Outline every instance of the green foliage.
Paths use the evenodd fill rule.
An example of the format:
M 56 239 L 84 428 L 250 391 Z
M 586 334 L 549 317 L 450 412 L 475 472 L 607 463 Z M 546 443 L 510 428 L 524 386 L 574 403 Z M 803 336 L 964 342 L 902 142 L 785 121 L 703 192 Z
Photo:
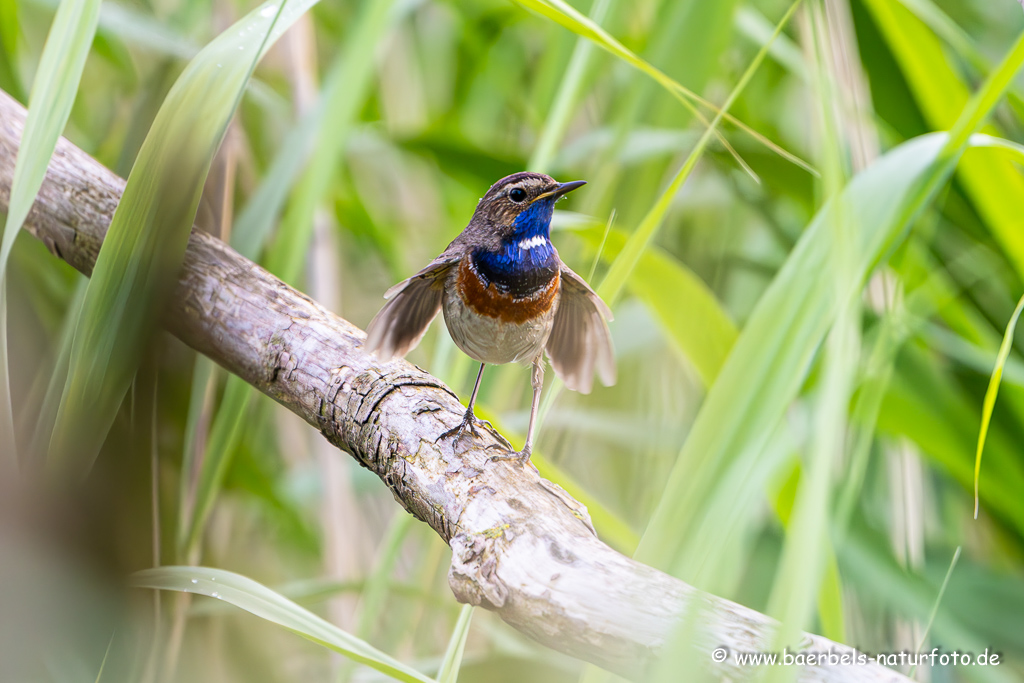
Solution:
M 1024 297 L 1022 297 L 1016 307 L 1007 326 L 992 373 L 988 388 L 985 394 L 974 467 L 974 514 L 977 519 L 979 503 L 979 483 L 982 458 L 985 442 L 1004 368 L 1011 349 L 1016 324 L 1024 307 Z
M 458 620 L 442 662 L 442 665 L 437 678 L 440 683 L 456 683 L 464 652 L 466 639 L 468 635 L 473 609 L 473 605 L 463 605 Z
M 49 33 L 30 98 L 21 145 L 18 152 L 0 249 L 0 446 L 6 454 L 0 466 L 11 477 L 16 470 L 16 464 L 8 460 L 17 458 L 9 375 L 6 278 L 8 261 L 16 238 L 42 184 L 47 166 L 70 114 L 96 26 L 100 4 L 98 0 L 68 0 L 58 10 Z M 7 27 L 0 42 L 13 46 L 16 42 L 16 32 Z M 4 21 L 16 21 L 15 10 L 6 10 Z
M 293 4 L 287 12 L 270 2 L 250 14 L 199 53 L 175 84 L 156 118 L 134 166 L 90 278 L 72 345 L 68 374 L 48 451 L 50 467 L 63 473 L 89 471 L 139 363 L 142 345 L 146 342 L 180 266 L 209 166 L 258 59 L 282 32 L 314 2 L 309 0 Z
M 375 680 L 508 681 L 604 681 L 609 677 L 523 638 L 488 611 L 457 608 L 447 584 L 448 551 L 441 540 L 399 508 L 384 485 L 248 385 L 154 329 L 198 209 L 197 224 L 358 325 L 366 326 L 387 287 L 423 266 L 466 224 L 477 198 L 500 176 L 529 167 L 589 184 L 558 206 L 554 239 L 562 257 L 613 304 L 619 383 L 583 397 L 548 379 L 535 460 L 539 470 L 585 504 L 602 540 L 691 583 L 780 618 L 779 646 L 809 629 L 873 652 L 952 649 L 1002 652 L 1002 665 L 928 672 L 934 681 L 1010 681 L 1024 676 L 1024 573 L 1024 360 L 1015 326 L 1024 290 L 1024 93 L 1018 73 L 1024 54 L 1024 14 L 1014 0 L 676 1 L 461 0 L 249 3 L 0 0 L 0 87 L 32 104 L 0 255 L 6 287 L 10 405 L 23 479 L 34 484 L 30 455 L 51 453 L 61 474 L 82 473 L 54 499 L 50 481 L 30 490 L 31 518 L 74 519 L 75 544 L 36 523 L 1 543 L 0 584 L 30 598 L 32 620 L 0 613 L 4 633 L 35 633 L 36 647 L 0 646 L 0 680 L 9 660 L 93 680 L 192 681 Z M 130 179 L 89 284 L 19 230 L 60 132 Z M 526 428 L 530 373 L 508 365 L 485 374 L 478 410 L 513 439 Z M 410 358 L 466 396 L 477 372 L 437 323 Z M 636 672 L 637 680 L 694 680 L 706 662 L 687 645 L 701 629 L 697 612 L 683 622 L 659 671 Z M 127 611 L 111 589 L 133 573 L 137 604 Z
M 218 569 L 203 567 L 183 567 L 167 566 L 137 572 L 132 578 L 133 585 L 146 588 L 181 591 L 203 595 L 224 601 L 283 627 L 301 636 L 382 672 L 399 681 L 429 683 L 432 679 L 376 650 L 364 641 L 354 637 L 268 588 L 244 576 Z

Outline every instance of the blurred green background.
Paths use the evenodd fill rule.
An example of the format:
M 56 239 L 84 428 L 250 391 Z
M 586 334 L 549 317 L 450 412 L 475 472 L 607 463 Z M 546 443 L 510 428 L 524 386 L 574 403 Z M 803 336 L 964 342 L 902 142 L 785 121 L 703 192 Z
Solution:
M 190 218 L 197 187 L 206 178 L 195 222 L 362 328 L 379 308 L 384 290 L 426 264 L 466 225 L 478 198 L 500 177 L 525 168 L 590 183 L 558 206 L 553 239 L 563 259 L 613 303 L 619 384 L 582 396 L 550 386 L 534 462 L 588 506 L 603 540 L 702 588 L 870 653 L 926 650 L 1000 652 L 999 667 L 918 667 L 919 681 L 1015 681 L 1024 675 L 1024 359 L 1014 348 L 1007 359 L 982 461 L 979 516 L 974 520 L 974 462 L 983 402 L 1005 328 L 1024 289 L 1024 184 L 1020 149 L 968 149 L 950 180 L 927 169 L 937 150 L 903 143 L 928 132 L 949 130 L 1024 29 L 1024 14 L 1015 0 L 806 0 L 771 40 L 790 3 L 776 0 L 580 0 L 569 5 L 541 0 L 324 0 L 294 18 L 244 83 L 267 28 L 229 37 L 259 5 L 232 0 L 104 1 L 81 77 L 61 86 L 74 103 L 63 134 L 124 178 L 184 178 L 162 198 Z M 131 573 L 156 565 L 214 566 L 256 580 L 429 677 L 435 676 L 448 647 L 466 637 L 459 681 L 600 681 L 607 677 L 525 638 L 482 609 L 456 629 L 460 608 L 447 587 L 448 548 L 398 507 L 384 485 L 294 416 L 163 333 L 125 332 L 107 312 L 116 293 L 93 287 L 27 234 L 15 241 L 7 271 L 7 342 L 18 464 L 29 484 L 7 486 L 0 525 L 0 672 L 4 681 L 198 681 L 379 680 L 384 675 L 217 600 L 128 587 Z M 54 79 L 41 58 L 57 0 L 0 0 L 0 88 L 21 101 Z M 519 444 L 529 415 L 529 371 L 514 365 L 486 373 L 478 410 Z M 476 370 L 436 322 L 410 359 L 468 398 Z M 85 409 L 60 391 L 88 351 L 88 334 L 125 343 L 100 375 L 127 378 L 117 387 L 84 383 Z M 982 132 L 1010 143 L 1024 141 L 1024 78 L 1015 77 Z M 32 484 L 48 443 L 88 471 L 83 481 Z M 125 221 L 125 234 L 179 245 L 189 221 Z M 721 105 L 760 137 L 724 120 L 722 138 L 700 139 L 716 110 L 693 107 L 679 86 Z M 212 76 L 221 104 L 200 88 L 173 95 L 174 81 L 195 83 L 234 64 L 239 95 Z M 689 680 L 697 661 L 685 657 L 639 679 Z M 122 314 L 153 323 L 162 298 L 150 292 Z M 615 40 L 612 55 L 584 37 L 587 13 Z M 223 32 L 245 57 L 201 49 Z M 65 44 L 90 38 L 90 23 L 66 25 Z M 127 248 L 110 266 L 150 264 Z M 872 175 L 875 159 L 889 152 L 892 163 Z

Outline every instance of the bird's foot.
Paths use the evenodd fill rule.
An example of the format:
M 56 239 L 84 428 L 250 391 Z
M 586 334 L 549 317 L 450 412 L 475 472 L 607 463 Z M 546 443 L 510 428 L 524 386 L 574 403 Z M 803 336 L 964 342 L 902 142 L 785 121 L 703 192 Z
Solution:
M 532 450 L 532 446 L 528 444 L 521 451 L 515 452 L 510 449 L 503 449 L 501 446 L 495 445 L 489 447 L 503 450 L 505 452 L 490 457 L 490 461 L 511 460 L 515 461 L 519 464 L 525 466 L 530 460 Z
M 477 419 L 471 410 L 468 410 L 463 419 L 459 425 L 441 434 L 435 441 L 435 443 L 449 437 L 454 435 L 453 449 L 457 448 L 460 441 L 466 436 L 468 432 L 475 437 L 482 436 L 477 428 L 477 424 L 485 426 L 492 431 L 494 431 L 489 422 Z

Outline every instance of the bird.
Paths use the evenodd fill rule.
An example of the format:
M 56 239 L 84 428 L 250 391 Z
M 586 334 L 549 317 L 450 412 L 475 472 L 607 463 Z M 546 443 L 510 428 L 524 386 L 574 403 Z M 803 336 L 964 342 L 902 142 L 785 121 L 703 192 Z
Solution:
M 384 295 L 386 302 L 367 327 L 366 350 L 384 360 L 403 357 L 417 345 L 440 310 L 453 341 L 468 356 L 481 364 L 462 423 L 437 438 L 455 437 L 454 448 L 467 431 L 477 434 L 474 406 L 485 367 L 513 362 L 531 365 L 532 404 L 524 449 L 495 457 L 528 462 L 533 449 L 534 429 L 542 390 L 545 352 L 556 374 L 568 388 L 586 394 L 592 389 L 595 370 L 604 385 L 613 386 L 617 376 L 609 323 L 613 318 L 611 310 L 585 281 L 562 262 L 549 236 L 555 202 L 587 183 L 581 180 L 561 183 L 542 173 L 518 172 L 498 180 L 480 200 L 469 223 L 438 257 L 411 277 L 391 287 Z

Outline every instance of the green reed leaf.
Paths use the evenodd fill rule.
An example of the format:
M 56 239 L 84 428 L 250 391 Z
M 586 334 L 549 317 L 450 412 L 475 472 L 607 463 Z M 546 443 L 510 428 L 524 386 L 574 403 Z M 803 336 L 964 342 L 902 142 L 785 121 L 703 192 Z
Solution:
M 29 106 L 15 165 L 10 197 L 0 250 L 0 446 L 11 459 L 17 459 L 10 384 L 7 333 L 6 272 L 11 250 L 44 179 L 48 164 L 69 117 L 96 28 L 101 0 L 65 0 L 59 7 L 50 29 L 29 99 Z M 17 466 L 4 460 L 0 466 L 12 465 L 12 472 Z
M 263 264 L 285 282 L 295 283 L 302 275 L 313 229 L 314 212 L 327 195 L 337 162 L 358 113 L 368 96 L 375 63 L 376 47 L 399 14 L 394 13 L 394 0 L 367 1 L 347 44 L 330 69 L 318 103 L 302 121 L 316 127 L 309 136 L 297 128 L 292 131 L 263 184 L 273 184 L 264 195 L 260 190 L 239 218 L 239 229 L 233 233 L 232 242 L 248 257 L 255 258 L 261 251 L 298 170 L 306 157 L 305 144 L 317 141 L 309 165 L 295 189 L 293 197 Z M 200 537 L 242 435 L 241 424 L 256 391 L 243 380 L 233 375 L 228 377 L 223 399 L 211 426 L 211 438 L 198 474 L 197 490 L 189 519 L 179 527 L 182 557 L 190 556 Z
M 642 254 L 627 284 L 629 290 L 646 304 L 663 328 L 667 337 L 695 368 L 706 386 L 712 385 L 738 335 L 736 325 L 706 283 L 684 264 L 671 254 L 651 244 Z M 613 263 L 627 242 L 628 236 L 620 230 L 610 230 L 601 257 Z M 604 234 L 603 230 L 589 229 L 578 232 L 591 245 L 596 247 Z
M 699 160 L 718 125 L 748 83 L 763 61 L 772 43 L 768 42 L 762 47 L 729 95 L 725 102 L 699 140 L 684 163 L 655 204 L 648 212 L 630 237 L 598 288 L 597 292 L 609 305 L 613 304 L 661 225 L 675 196 L 686 181 Z M 778 35 L 800 4 L 800 0 L 795 1 L 777 25 L 774 35 Z
M 548 172 L 558 146 L 568 128 L 572 114 L 582 91 L 583 79 L 593 54 L 593 42 L 580 35 L 577 41 L 554 102 L 526 168 L 538 172 Z M 608 14 L 613 0 L 595 0 L 590 12 L 589 20 L 599 27 Z
M 609 34 L 596 23 L 562 0 L 514 0 L 517 4 L 557 23 L 577 35 L 592 41 L 603 49 L 649 76 L 686 107 L 731 151 L 732 149 L 717 130 L 714 123 L 708 124 L 702 113 L 693 106 L 692 101 L 716 113 L 716 119 L 723 118 L 746 132 L 777 154 L 795 164 L 813 173 L 814 169 L 809 164 L 765 137 L 728 113 L 729 105 L 724 105 L 720 108 L 702 98 L 638 56 Z M 749 167 L 733 152 L 737 160 L 749 173 Z
M 903 72 L 912 93 L 926 120 L 933 130 L 946 130 L 951 128 L 968 102 L 970 95 L 969 87 L 958 74 L 956 66 L 948 58 L 938 37 L 908 9 L 899 3 L 891 3 L 886 0 L 866 0 L 865 4 L 872 14 Z M 1006 198 L 1024 196 L 1024 178 L 1010 160 L 993 151 L 972 153 L 962 160 L 956 173 L 981 217 L 1020 275 L 1024 275 L 1024 232 L 1020 208 Z M 997 132 L 993 126 L 985 126 L 980 132 L 991 134 Z
M 721 538 L 721 520 L 710 519 L 698 512 L 707 509 L 707 500 L 724 497 L 723 483 L 754 469 L 754 464 L 807 375 L 816 352 L 838 312 L 836 287 L 848 298 L 861 287 L 870 269 L 901 240 L 906 228 L 948 179 L 970 138 L 997 102 L 1024 61 L 1024 36 L 963 110 L 950 133 L 925 136 L 898 146 L 852 180 L 838 202 L 830 202 L 819 212 L 754 310 L 703 405 L 674 468 L 635 557 L 685 578 L 695 573 L 700 558 L 688 557 L 686 550 L 691 544 L 706 548 L 707 539 Z M 845 282 L 836 282 L 827 265 L 831 241 L 829 230 L 837 207 L 848 207 L 856 268 Z
M 147 51 L 183 59 L 190 59 L 198 53 L 200 48 L 189 38 L 170 27 L 168 23 L 163 22 L 128 5 L 106 1 L 100 8 L 98 31 L 101 35 L 108 35 L 116 38 L 131 46 Z M 56 9 L 60 4 L 60 0 L 26 0 L 26 4 L 49 9 Z
M 232 572 L 208 567 L 182 567 L 168 566 L 144 570 L 132 575 L 131 582 L 134 587 L 185 592 L 208 596 L 226 602 L 265 620 L 279 625 L 301 636 L 398 680 L 413 683 L 432 683 L 432 679 L 378 650 L 363 640 L 353 636 L 256 581 Z
M 294 284 L 302 272 L 312 233 L 315 210 L 325 198 L 334 176 L 338 156 L 341 152 L 359 112 L 369 94 L 374 68 L 373 54 L 396 14 L 392 11 L 394 0 L 373 0 L 365 3 L 358 23 L 351 38 L 333 66 L 323 89 L 324 114 L 318 121 L 319 126 L 315 138 L 317 143 L 308 167 L 297 186 L 267 259 L 267 268 L 286 282 Z
M 317 0 L 265 3 L 216 38 L 187 66 L 160 109 L 133 168 L 96 263 L 86 294 L 74 341 L 68 376 L 49 449 L 52 469 L 88 471 L 103 442 L 137 366 L 143 346 L 157 320 L 181 264 L 207 171 L 257 61 L 281 34 Z
M 994 406 L 998 393 L 1003 371 L 1011 350 L 1016 325 L 1024 306 L 1024 295 L 1018 302 L 1006 328 L 986 392 L 983 406 L 974 466 L 974 516 L 977 520 L 979 509 L 979 485 L 982 457 Z
M 448 645 L 437 678 L 440 683 L 457 683 L 466 641 L 468 636 L 471 619 L 474 607 L 468 604 L 462 606 L 459 616 Z

